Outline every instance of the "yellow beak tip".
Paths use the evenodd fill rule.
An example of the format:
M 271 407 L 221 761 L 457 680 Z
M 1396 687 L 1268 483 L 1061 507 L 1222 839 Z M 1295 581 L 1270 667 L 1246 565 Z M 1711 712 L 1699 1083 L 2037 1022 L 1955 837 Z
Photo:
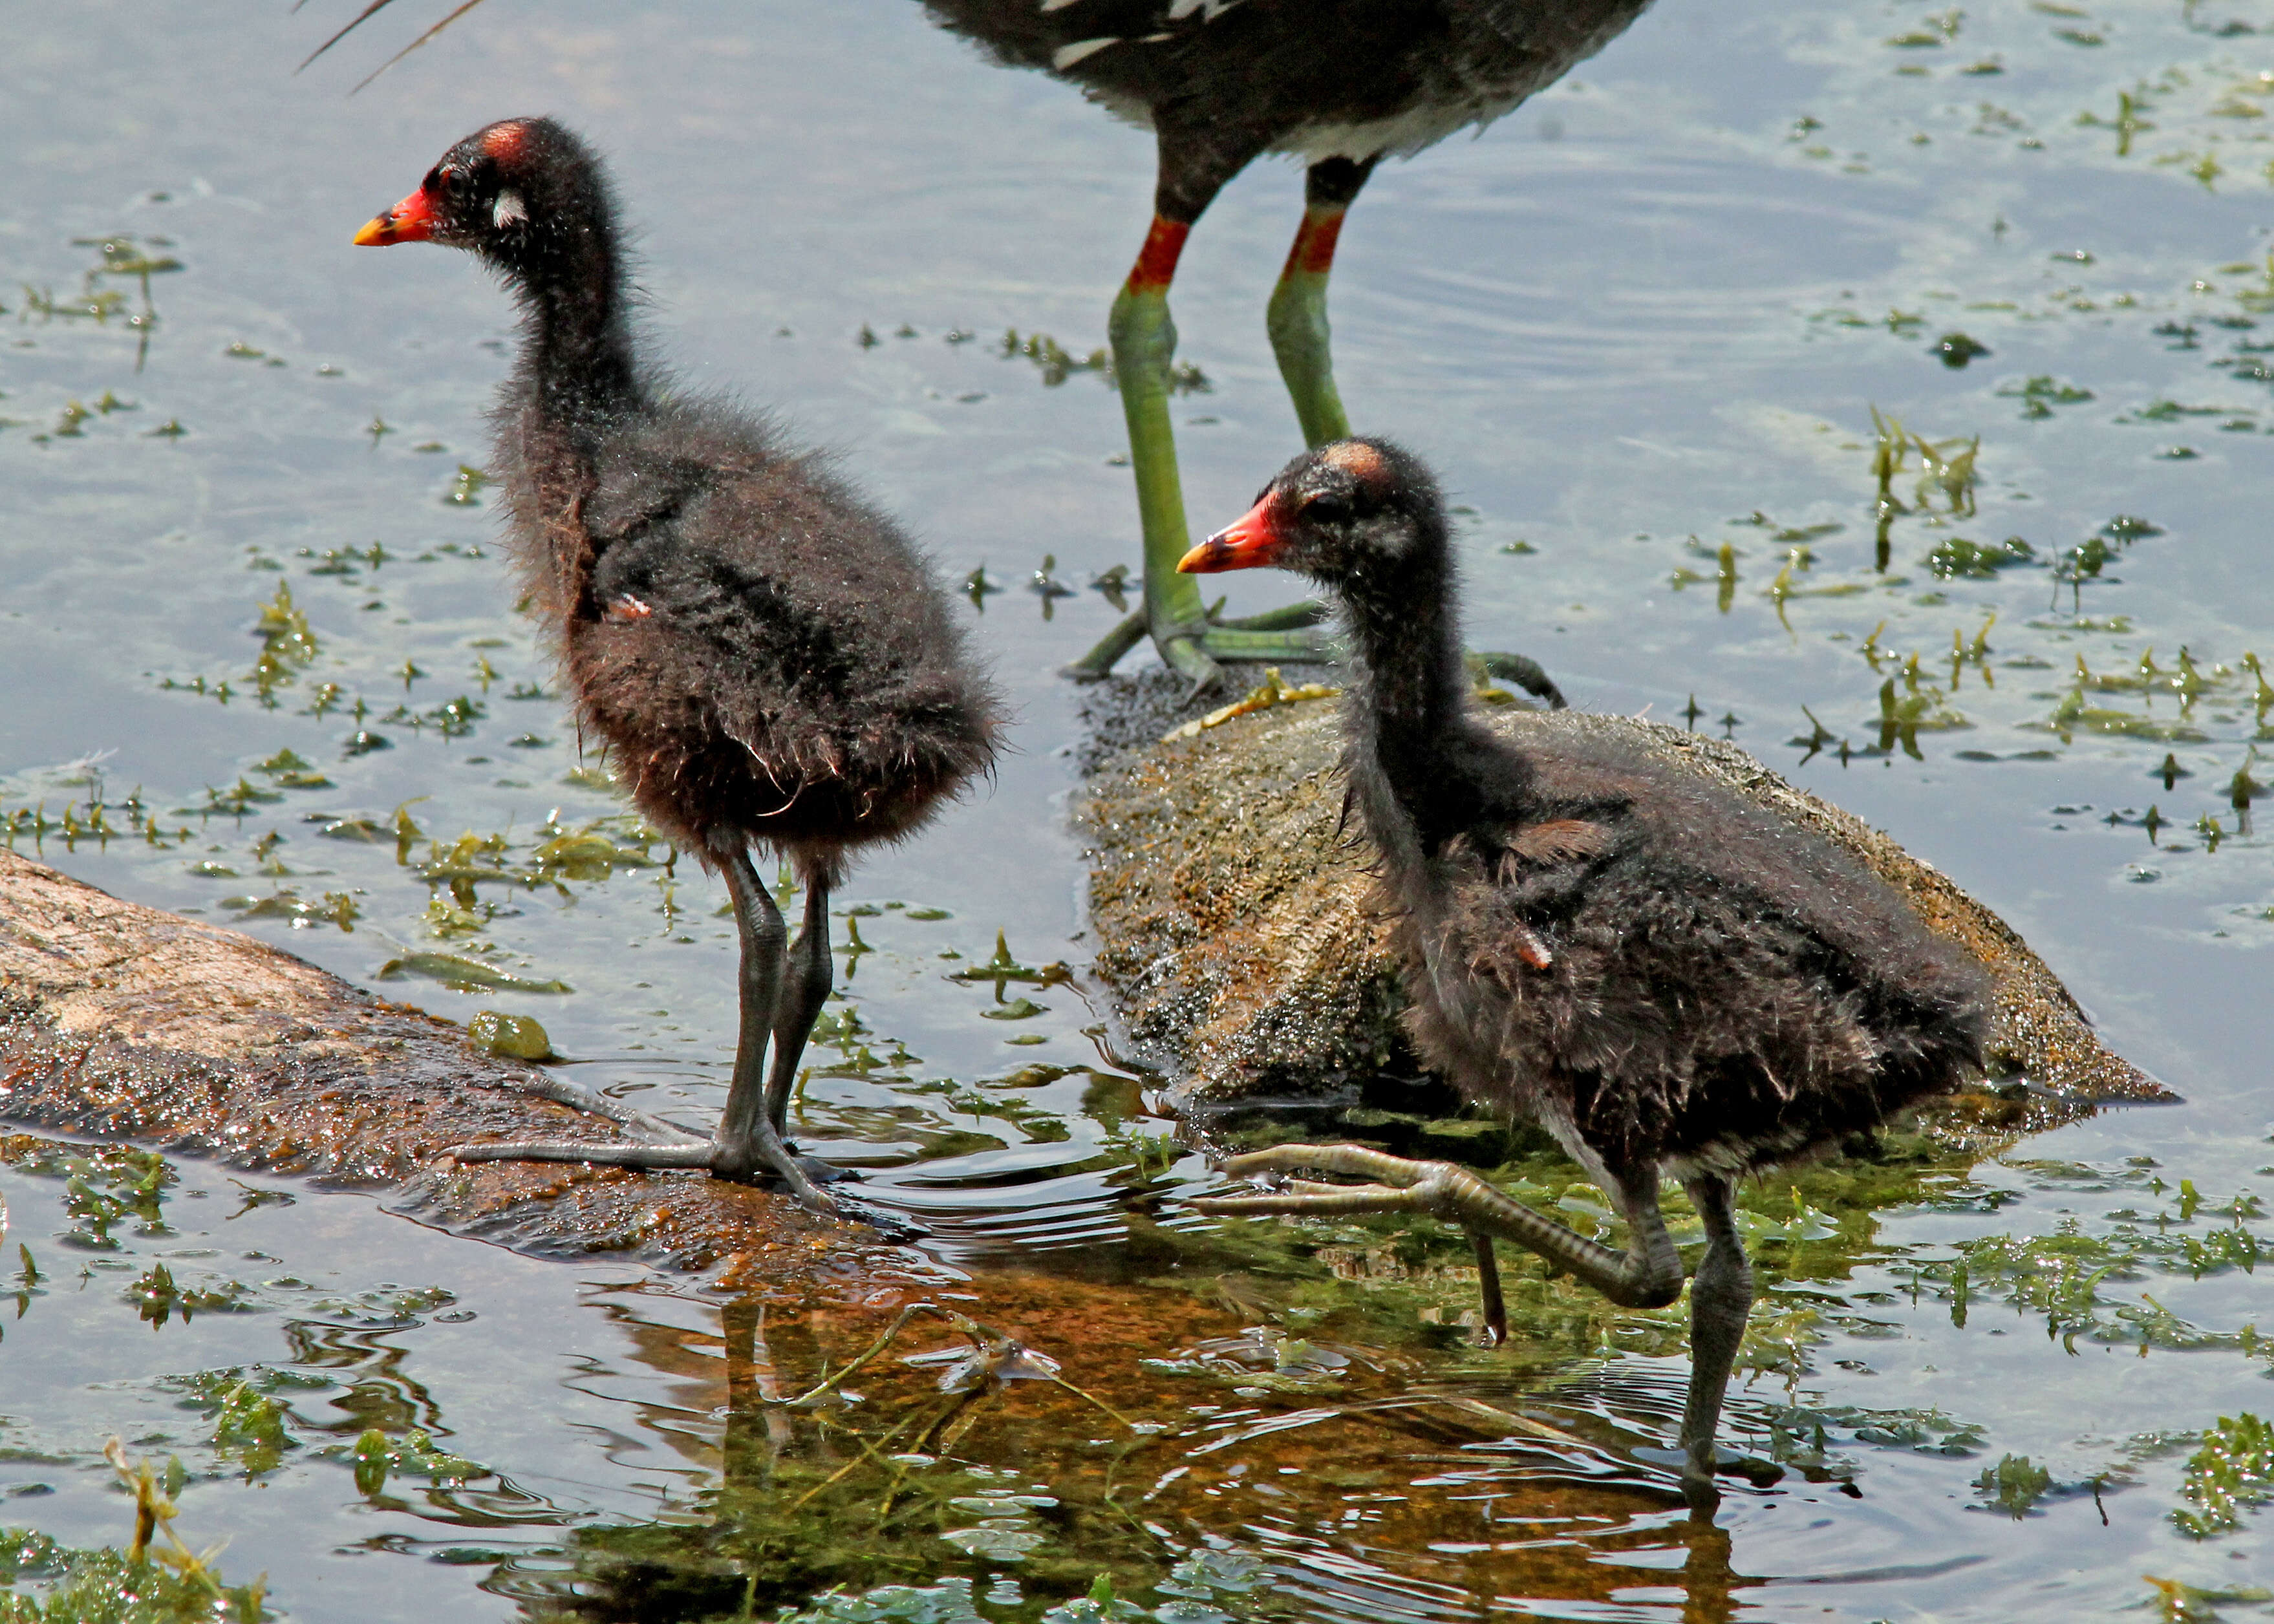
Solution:
M 383 214 L 365 223 L 355 235 L 353 240 L 354 244 L 361 246 L 388 245 L 392 240 L 391 222 Z

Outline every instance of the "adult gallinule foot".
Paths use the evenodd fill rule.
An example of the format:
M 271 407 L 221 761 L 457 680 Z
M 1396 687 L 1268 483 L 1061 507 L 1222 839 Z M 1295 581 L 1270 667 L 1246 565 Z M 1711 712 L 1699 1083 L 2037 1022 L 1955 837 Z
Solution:
M 810 1207 L 834 1210 L 782 1140 L 787 1096 L 809 1031 L 832 987 L 827 902 L 857 848 L 907 837 L 994 757 L 998 709 L 922 554 L 898 526 L 826 467 L 740 407 L 672 388 L 637 353 L 615 207 L 601 164 L 576 135 L 547 118 L 493 124 L 453 146 L 410 195 L 361 229 L 360 245 L 430 241 L 470 250 L 505 281 L 523 309 L 521 356 L 497 407 L 493 466 L 507 496 L 508 538 L 518 574 L 554 645 L 582 725 L 603 739 L 632 799 L 650 822 L 725 877 L 741 932 L 740 1039 L 727 1101 L 711 1141 L 569 1085 L 547 1092 L 645 1133 L 654 1144 L 524 1142 L 456 1146 L 460 1161 L 523 1159 L 701 1169 L 737 1180 L 778 1177 Z M 753 846 L 788 859 L 805 888 L 804 925 L 794 944 L 749 855 Z
M 1571 1231 L 1451 1164 L 1406 1161 L 1357 1146 L 1284 1146 L 1231 1159 L 1225 1170 L 1245 1177 L 1314 1169 L 1370 1180 L 1360 1186 L 1296 1182 L 1267 1194 L 1195 1201 L 1203 1211 L 1251 1213 L 1424 1212 L 1466 1228 L 1476 1244 L 1490 1331 L 1505 1335 L 1492 1237 L 1524 1244 L 1629 1307 L 1662 1307 L 1680 1296 L 1684 1270 L 1658 1208 L 1661 1177 L 1682 1182 L 1708 1239 L 1691 1292 L 1693 1372 L 1681 1436 L 1684 1489 L 1699 1507 L 1713 1504 L 1714 1428 L 1752 1296 L 1750 1268 L 1732 1217 L 1732 1181 L 1755 1170 L 1820 1153 L 1981 1070 L 1989 996 L 1981 969 L 1928 932 L 1894 891 L 1834 847 L 1720 788 L 1602 741 L 1519 748 L 1472 716 L 1458 636 L 1456 571 L 1438 488 L 1418 459 L 1385 440 L 1333 442 L 1290 463 L 1242 519 L 1186 555 L 1186 573 L 1275 565 L 1308 575 L 1339 602 L 1352 651 L 1344 759 L 1351 800 L 1379 854 L 1381 902 L 1394 912 L 1417 1049 L 1472 1101 L 1548 1128 L 1626 1217 L 1630 1238 L 1623 1254 Z

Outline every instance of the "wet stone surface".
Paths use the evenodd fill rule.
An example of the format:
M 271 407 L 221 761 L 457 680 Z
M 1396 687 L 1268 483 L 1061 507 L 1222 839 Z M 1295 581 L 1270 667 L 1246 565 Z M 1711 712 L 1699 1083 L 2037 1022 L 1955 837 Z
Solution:
M 1133 1037 L 1161 1057 L 1179 1105 L 1195 1109 L 1265 1098 L 1346 1094 L 1382 1070 L 1410 1076 L 1419 1069 L 1398 1024 L 1404 1005 L 1362 837 L 1344 823 L 1339 706 L 1322 699 L 1231 718 L 1191 737 L 1170 736 L 1107 763 L 1092 783 L 1081 816 L 1099 852 L 1091 894 L 1101 974 L 1116 989 Z M 1851 816 L 1791 786 L 1740 748 L 1660 725 L 1573 711 L 1540 713 L 1508 704 L 1496 711 L 1495 726 L 1517 743 L 1611 736 L 1735 790 L 1847 850 L 1897 890 L 1933 929 L 1957 941 L 1992 972 L 1997 1005 L 1991 1044 L 1993 1077 L 2044 1096 L 2013 1124 L 2037 1129 L 2074 1118 L 2097 1101 L 2166 1101 L 2170 1092 L 2103 1047 L 2067 989 L 2005 923 L 1931 867 Z

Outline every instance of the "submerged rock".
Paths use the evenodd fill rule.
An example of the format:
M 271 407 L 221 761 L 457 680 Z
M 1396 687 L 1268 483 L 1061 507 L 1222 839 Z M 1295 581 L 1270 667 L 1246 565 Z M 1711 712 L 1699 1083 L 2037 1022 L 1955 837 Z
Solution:
M 132 1139 L 252 1167 L 392 1192 L 388 1205 L 424 1222 L 546 1255 L 625 1252 L 689 1268 L 719 1269 L 750 1290 L 798 1293 L 914 1278 L 911 1258 L 871 1229 L 819 1219 L 784 1196 L 698 1175 L 651 1176 L 581 1165 L 454 1162 L 440 1154 L 456 1142 L 502 1138 L 621 1139 L 616 1125 L 543 1099 L 546 1073 L 473 1043 L 467 1030 L 409 1006 L 380 1001 L 311 964 L 243 934 L 128 902 L 0 849 L 0 1119 Z M 512 1033 L 524 1049 L 549 1047 L 531 1020 Z
M 1405 1004 L 1385 921 L 1367 912 L 1369 847 L 1355 827 L 1344 824 L 1340 715 L 1333 704 L 1274 706 L 1119 756 L 1094 777 L 1081 815 L 1095 849 L 1091 901 L 1098 974 L 1115 993 L 1130 1038 L 1171 1077 L 1171 1099 L 1183 1109 L 1344 1094 L 1376 1071 L 1419 1072 L 1398 1022 Z M 1939 872 L 1853 816 L 1791 786 L 1737 746 L 1638 719 L 1573 711 L 1537 712 L 1510 706 L 1493 713 L 1493 725 L 1510 738 L 1612 737 L 1739 793 L 1846 850 L 1896 889 L 1931 929 L 1962 944 L 1991 971 L 1995 988 L 1991 1100 L 2005 1101 L 2000 1126 L 2035 1127 L 2089 1113 L 2094 1102 L 2170 1101 L 2172 1094 L 2103 1046 L 2074 998 L 2013 929 Z

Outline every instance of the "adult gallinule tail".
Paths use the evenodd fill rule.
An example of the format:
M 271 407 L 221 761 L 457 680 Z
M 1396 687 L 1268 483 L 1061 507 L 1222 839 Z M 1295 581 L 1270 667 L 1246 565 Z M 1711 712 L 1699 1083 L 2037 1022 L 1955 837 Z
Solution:
M 907 836 L 993 758 L 998 710 L 921 553 L 901 530 L 817 459 L 739 407 L 674 389 L 637 354 L 615 207 L 601 164 L 572 132 L 545 117 L 493 124 L 451 147 L 411 194 L 361 229 L 361 245 L 432 241 L 471 251 L 506 282 L 523 309 L 521 357 L 496 408 L 493 466 L 506 494 L 512 558 L 559 657 L 582 724 L 604 740 L 631 797 L 650 822 L 725 877 L 741 931 L 740 1038 L 728 1099 L 709 1142 L 572 1086 L 552 1094 L 647 1133 L 649 1144 L 513 1143 L 456 1146 L 461 1161 L 523 1159 L 707 1169 L 723 1178 L 779 1177 L 808 1206 L 832 1209 L 782 1141 L 787 1099 L 808 1033 L 832 986 L 827 900 L 857 848 Z M 803 929 L 786 951 L 784 921 L 749 857 L 753 846 L 788 858 L 806 889 Z
M 1243 1176 L 1315 1169 L 1370 1180 L 1360 1186 L 1297 1182 L 1268 1194 L 1195 1201 L 1220 1213 L 1425 1212 L 1466 1228 L 1476 1244 L 1490 1329 L 1505 1334 L 1491 1239 L 1523 1244 L 1629 1307 L 1662 1307 L 1680 1296 L 1684 1271 L 1658 1208 L 1661 1177 L 1683 1183 L 1708 1237 L 1691 1293 L 1693 1372 L 1681 1437 L 1685 1491 L 1702 1507 L 1713 1504 L 1713 1432 L 1751 1298 L 1751 1271 L 1731 1214 L 1735 1178 L 1820 1152 L 1981 1070 L 1989 990 L 1980 968 L 1929 933 L 1892 890 L 1828 845 L 1720 789 L 1605 741 L 1519 748 L 1472 716 L 1458 637 L 1456 572 L 1438 488 L 1419 459 L 1382 440 L 1330 443 L 1291 462 L 1244 518 L 1186 555 L 1186 573 L 1275 565 L 1308 575 L 1339 602 L 1352 650 L 1344 760 L 1351 798 L 1379 855 L 1381 902 L 1394 913 L 1416 1047 L 1472 1101 L 1547 1127 L 1625 1215 L 1630 1239 L 1623 1254 L 1555 1223 L 1452 1164 L 1407 1161 L 1356 1146 L 1285 1146 L 1234 1158 L 1225 1170 Z

